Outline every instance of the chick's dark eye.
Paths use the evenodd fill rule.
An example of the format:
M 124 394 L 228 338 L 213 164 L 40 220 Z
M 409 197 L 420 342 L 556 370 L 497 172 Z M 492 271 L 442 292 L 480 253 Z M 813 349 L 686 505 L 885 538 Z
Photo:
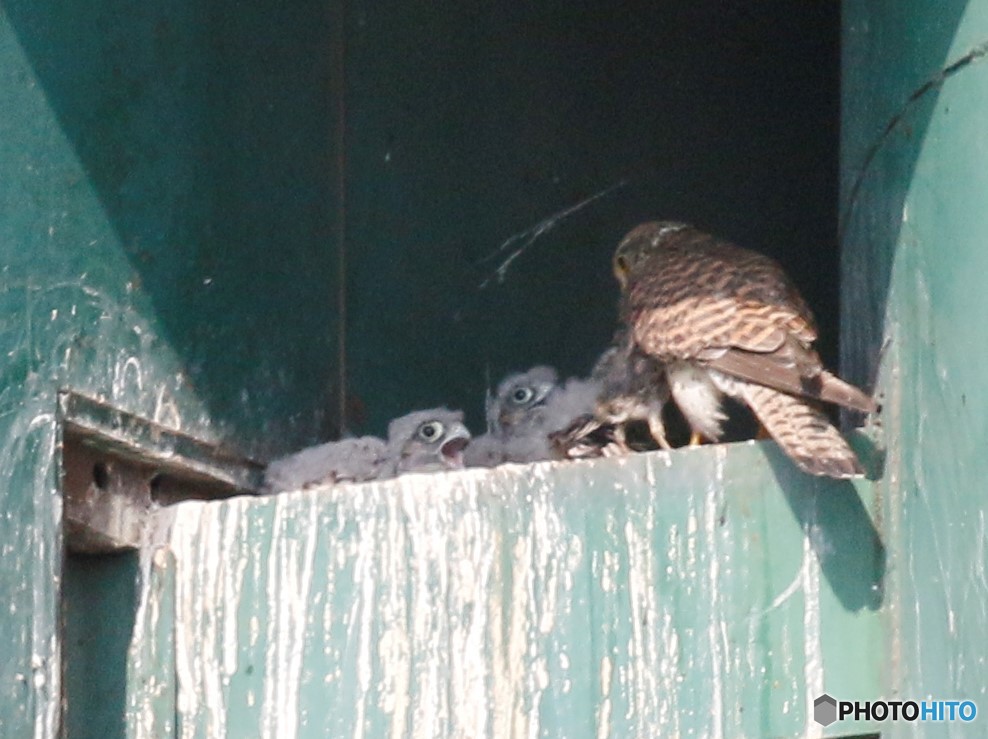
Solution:
M 626 257 L 622 256 L 618 256 L 615 260 L 615 262 L 617 269 L 623 272 L 626 272 L 628 268 L 628 263 Z
M 425 424 L 421 426 L 418 433 L 420 437 L 426 440 L 433 440 L 439 437 L 443 431 L 443 427 L 441 423 L 434 421 Z
M 519 404 L 528 402 L 533 397 L 534 393 L 531 388 L 523 387 L 515 389 L 512 395 L 512 399 Z

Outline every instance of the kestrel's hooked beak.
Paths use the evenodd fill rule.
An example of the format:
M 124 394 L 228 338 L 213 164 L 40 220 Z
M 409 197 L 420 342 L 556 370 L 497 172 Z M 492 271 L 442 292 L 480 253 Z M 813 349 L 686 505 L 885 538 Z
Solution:
M 458 421 L 449 426 L 445 440 L 440 448 L 442 460 L 446 466 L 452 469 L 459 469 L 464 467 L 463 454 L 472 437 L 466 426 Z
M 616 255 L 613 261 L 613 272 L 616 279 L 622 289 L 625 288 L 628 274 L 628 266 L 627 259 L 621 255 Z

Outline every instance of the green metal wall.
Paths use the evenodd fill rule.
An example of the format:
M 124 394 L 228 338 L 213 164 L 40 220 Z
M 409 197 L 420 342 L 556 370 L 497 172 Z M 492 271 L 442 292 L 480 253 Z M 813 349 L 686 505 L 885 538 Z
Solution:
M 812 718 L 812 701 L 821 692 L 870 696 L 879 686 L 885 552 L 871 518 L 872 486 L 806 478 L 771 443 L 746 443 L 590 462 L 550 463 L 434 475 L 411 475 L 392 481 L 214 503 L 181 503 L 175 512 L 170 540 L 154 557 L 132 648 L 127 721 L 132 736 L 165 736 L 177 715 L 176 736 L 369 737 L 794 737 L 823 736 Z M 163 634 L 174 634 L 174 649 L 146 658 Z M 847 735 L 863 727 L 845 721 L 833 735 Z
M 518 471 L 456 475 L 434 485 L 368 486 L 352 501 L 333 493 L 182 506 L 170 548 L 111 563 L 61 562 L 55 390 L 67 386 L 190 433 L 263 456 L 329 437 L 338 427 L 338 334 L 345 333 L 349 427 L 377 433 L 393 414 L 442 401 L 467 408 L 476 423 L 487 376 L 545 360 L 581 373 L 611 334 L 616 297 L 608 265 L 612 244 L 643 216 L 684 217 L 779 257 L 821 316 L 824 354 L 833 359 L 838 335 L 836 266 L 837 4 L 746 3 L 643 3 L 618 9 L 549 1 L 533 7 L 380 3 L 255 2 L 168 5 L 2 0 L 0 13 L 0 480 L 1 593 L 0 736 L 56 734 L 61 688 L 58 588 L 64 575 L 67 652 L 67 690 L 90 688 L 69 734 L 201 735 L 218 726 L 356 732 L 427 719 L 436 736 L 453 727 L 582 730 L 598 719 L 616 735 L 650 723 L 699 734 L 799 736 L 811 731 L 806 705 L 820 690 L 867 697 L 883 689 L 978 698 L 983 668 L 969 657 L 985 637 L 983 523 L 973 460 L 986 428 L 975 331 L 981 271 L 981 56 L 924 90 L 922 85 L 983 41 L 985 4 L 847 4 L 844 15 L 844 118 L 841 187 L 845 366 L 866 384 L 886 328 L 893 340 L 882 367 L 889 474 L 879 491 L 812 481 L 795 474 L 766 444 L 544 469 L 535 480 Z M 511 250 L 484 262 L 499 246 L 603 191 L 607 194 L 546 228 L 499 282 L 480 287 Z M 893 605 L 880 625 L 886 555 L 872 520 L 890 540 Z M 462 680 L 474 712 L 464 717 L 441 689 Z M 404 697 L 387 651 L 418 680 Z M 461 611 L 419 608 L 451 596 Z M 520 649 L 525 676 L 503 672 Z M 478 642 L 478 663 L 451 659 Z M 201 647 L 216 661 L 197 665 L 188 655 Z M 456 549 L 473 537 L 490 551 Z
M 67 386 L 200 437 L 227 440 L 244 451 L 263 451 L 274 439 L 280 448 L 311 441 L 323 425 L 334 361 L 332 222 L 334 192 L 329 48 L 330 20 L 322 3 L 232 3 L 150 5 L 124 0 L 98 3 L 5 0 L 0 6 L 0 430 L 0 591 L 4 605 L 0 619 L 0 736 L 55 736 L 60 702 L 59 592 L 62 538 L 57 472 L 56 389 Z M 97 612 L 127 628 L 132 615 L 110 610 L 94 588 L 66 587 L 79 610 Z M 109 670 L 113 661 L 90 660 L 88 665 Z
M 988 252 L 988 63 L 988 2 L 847 2 L 844 20 L 844 113 L 841 187 L 845 364 L 862 380 L 878 367 L 879 386 L 884 395 L 883 430 L 889 454 L 881 490 L 890 561 L 886 695 L 907 698 L 971 699 L 984 711 L 988 678 L 983 652 L 988 634 L 986 560 L 985 442 L 988 437 L 988 395 L 985 390 Z M 888 343 L 879 367 L 879 347 Z M 919 727 L 899 729 L 921 735 Z

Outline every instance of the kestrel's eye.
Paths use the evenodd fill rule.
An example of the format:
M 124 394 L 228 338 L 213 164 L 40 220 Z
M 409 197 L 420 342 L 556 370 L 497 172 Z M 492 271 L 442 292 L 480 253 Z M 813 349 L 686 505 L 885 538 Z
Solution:
M 438 438 L 442 435 L 444 429 L 443 424 L 437 421 L 431 421 L 420 426 L 418 430 L 418 435 L 423 439 L 427 441 L 432 441 Z
M 512 401 L 518 404 L 523 404 L 531 401 L 534 395 L 534 390 L 529 387 L 520 387 L 515 389 L 511 397 Z

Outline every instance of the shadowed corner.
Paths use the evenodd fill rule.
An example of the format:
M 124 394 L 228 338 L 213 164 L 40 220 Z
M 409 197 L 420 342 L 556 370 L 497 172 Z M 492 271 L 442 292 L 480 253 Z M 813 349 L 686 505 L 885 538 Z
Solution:
M 887 451 L 881 442 L 870 436 L 863 430 L 856 429 L 844 435 L 852 449 L 858 457 L 865 472 L 865 479 L 871 482 L 876 482 L 883 477 L 886 463 Z
M 64 562 L 61 609 L 64 673 L 64 734 L 68 736 L 117 738 L 126 736 L 128 653 L 138 598 L 139 581 L 137 552 L 129 551 L 122 553 L 95 555 L 67 553 Z
M 806 485 L 807 475 L 799 470 L 774 444 L 765 444 L 764 448 L 771 468 L 791 510 L 807 536 L 823 572 L 833 592 L 846 610 L 856 612 L 864 608 L 872 611 L 879 610 L 884 600 L 884 580 L 886 569 L 886 548 L 853 483 L 849 481 L 816 478 L 813 485 Z M 873 460 L 863 459 L 870 475 Z

